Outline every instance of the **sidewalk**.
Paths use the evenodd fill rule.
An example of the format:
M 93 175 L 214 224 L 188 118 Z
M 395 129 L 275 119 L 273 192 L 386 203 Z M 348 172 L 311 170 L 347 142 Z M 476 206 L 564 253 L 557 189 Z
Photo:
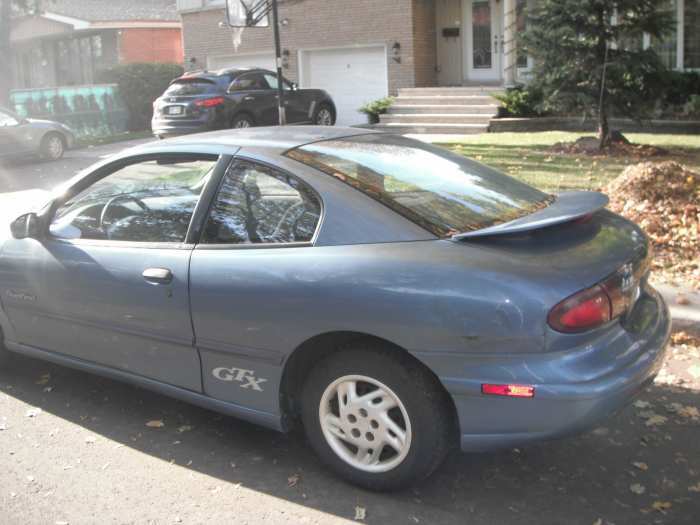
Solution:
M 700 292 L 696 292 L 686 288 L 678 287 L 667 284 L 652 283 L 655 288 L 660 292 L 670 308 L 674 330 L 683 330 L 694 333 L 700 336 Z

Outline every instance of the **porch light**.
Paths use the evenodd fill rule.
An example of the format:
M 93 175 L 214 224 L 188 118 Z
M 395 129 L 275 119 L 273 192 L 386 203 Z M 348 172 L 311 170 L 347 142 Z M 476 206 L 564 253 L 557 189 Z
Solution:
M 401 44 L 397 41 L 393 44 L 392 49 L 392 56 L 393 60 L 397 63 L 401 63 Z

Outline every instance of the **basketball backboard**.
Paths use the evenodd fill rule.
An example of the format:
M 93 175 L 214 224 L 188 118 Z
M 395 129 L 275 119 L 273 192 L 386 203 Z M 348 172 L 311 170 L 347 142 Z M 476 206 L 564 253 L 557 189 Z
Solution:
M 227 12 L 227 17 L 229 25 L 233 27 L 269 27 L 269 20 L 270 0 L 227 0 L 226 4 Z

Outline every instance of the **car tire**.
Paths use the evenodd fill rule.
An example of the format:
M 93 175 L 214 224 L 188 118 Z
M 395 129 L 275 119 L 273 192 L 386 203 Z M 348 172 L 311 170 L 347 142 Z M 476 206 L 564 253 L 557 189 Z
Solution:
M 40 147 L 40 154 L 43 159 L 54 161 L 61 159 L 65 153 L 66 143 L 64 137 L 59 134 L 59 133 L 47 133 L 43 138 Z
M 334 113 L 330 105 L 326 104 L 321 104 L 314 114 L 313 121 L 314 125 L 323 126 L 333 126 L 335 123 L 335 118 Z
M 246 113 L 241 113 L 234 116 L 231 122 L 231 128 L 236 129 L 241 129 L 245 128 L 254 127 L 255 123 L 253 117 Z
M 368 489 L 383 491 L 400 489 L 427 477 L 441 464 L 449 450 L 454 436 L 454 420 L 448 397 L 436 379 L 400 351 L 372 343 L 366 343 L 344 348 L 319 362 L 311 371 L 304 382 L 301 395 L 301 417 L 308 440 L 322 461 L 347 481 Z M 354 389 L 358 397 L 365 396 L 363 401 L 347 393 Z M 341 408 L 341 399 L 345 399 L 345 406 Z M 381 443 L 381 449 L 371 447 Z M 367 452 L 359 459 L 360 451 Z

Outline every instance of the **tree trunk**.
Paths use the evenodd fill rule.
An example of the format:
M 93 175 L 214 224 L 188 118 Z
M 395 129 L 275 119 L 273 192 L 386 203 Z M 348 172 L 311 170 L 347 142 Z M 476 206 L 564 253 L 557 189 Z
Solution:
M 0 0 L 0 106 L 9 106 L 9 100 L 10 90 L 12 86 L 12 53 L 10 37 L 10 32 L 11 26 L 10 22 L 11 8 L 11 0 Z
M 610 140 L 610 131 L 607 113 L 607 110 L 604 108 L 600 108 L 599 113 L 598 135 L 599 143 L 599 149 L 601 150 L 609 144 Z

